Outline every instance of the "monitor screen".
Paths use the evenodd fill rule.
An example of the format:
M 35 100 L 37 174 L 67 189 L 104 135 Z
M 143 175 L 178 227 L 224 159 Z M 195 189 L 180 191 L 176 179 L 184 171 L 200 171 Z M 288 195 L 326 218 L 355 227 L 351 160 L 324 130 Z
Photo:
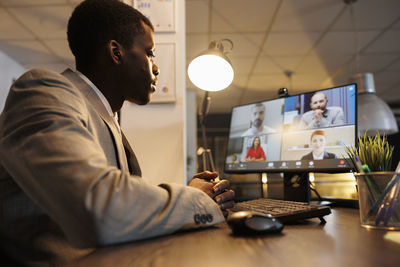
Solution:
M 355 145 L 357 133 L 357 105 L 356 100 L 357 92 L 356 83 L 342 86 L 326 89 L 233 107 L 232 111 L 227 153 L 225 160 L 225 173 L 277 172 L 344 172 L 352 169 L 352 163 L 347 157 L 345 147 Z

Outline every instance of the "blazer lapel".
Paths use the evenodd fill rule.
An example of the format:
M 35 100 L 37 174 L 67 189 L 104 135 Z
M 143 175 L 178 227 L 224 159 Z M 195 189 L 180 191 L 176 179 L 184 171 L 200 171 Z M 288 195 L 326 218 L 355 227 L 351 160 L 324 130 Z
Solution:
M 119 164 L 119 168 L 123 171 L 129 171 L 129 169 L 124 147 L 121 136 L 118 129 L 116 127 L 114 120 L 107 111 L 102 102 L 94 90 L 83 80 L 74 72 L 70 69 L 67 69 L 61 74 L 70 80 L 82 93 L 89 101 L 92 105 L 98 112 L 101 117 L 108 127 L 112 135 L 116 149 Z
M 141 178 L 141 171 L 140 166 L 138 162 L 134 152 L 129 143 L 126 137 L 122 131 L 121 130 L 123 144 L 125 149 L 126 157 L 128 161 L 129 170 L 132 175 L 140 176 Z

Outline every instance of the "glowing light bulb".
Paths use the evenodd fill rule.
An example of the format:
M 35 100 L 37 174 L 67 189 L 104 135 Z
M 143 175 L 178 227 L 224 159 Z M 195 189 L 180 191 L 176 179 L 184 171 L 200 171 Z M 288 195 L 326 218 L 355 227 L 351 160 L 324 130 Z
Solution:
M 216 55 L 201 55 L 193 60 L 189 65 L 188 70 L 188 75 L 193 84 L 201 89 L 209 91 L 217 91 L 222 90 L 229 86 L 233 82 L 234 73 L 233 69 L 231 65 L 228 61 L 221 57 Z

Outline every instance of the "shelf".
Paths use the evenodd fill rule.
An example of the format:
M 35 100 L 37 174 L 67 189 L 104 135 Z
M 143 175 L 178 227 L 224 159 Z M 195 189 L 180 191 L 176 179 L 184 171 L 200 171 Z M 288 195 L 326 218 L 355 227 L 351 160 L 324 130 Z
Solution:
M 284 151 L 310 151 L 313 149 L 311 148 L 299 148 L 295 149 L 287 149 Z M 325 149 L 340 149 L 344 148 L 344 146 L 326 146 Z

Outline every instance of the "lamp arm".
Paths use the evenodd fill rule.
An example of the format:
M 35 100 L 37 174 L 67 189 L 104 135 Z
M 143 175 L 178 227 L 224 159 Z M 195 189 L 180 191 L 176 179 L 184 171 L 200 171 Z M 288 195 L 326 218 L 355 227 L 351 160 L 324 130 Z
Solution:
M 208 115 L 210 107 L 211 98 L 208 91 L 206 91 L 204 96 L 202 102 L 198 115 L 199 115 L 199 119 L 201 130 L 202 136 L 203 148 L 202 157 L 203 171 L 208 170 L 214 172 L 215 168 L 211 152 L 209 148 L 208 148 L 205 123 L 206 117 Z
M 230 49 L 227 51 L 222 53 L 225 55 L 231 51 L 232 51 L 234 46 L 232 41 L 230 39 L 224 38 L 226 39 L 222 39 L 219 41 L 221 44 L 222 47 L 222 42 L 224 42 L 224 41 L 230 44 Z
M 209 112 L 210 106 L 211 98 L 208 91 L 205 91 L 205 92 L 200 109 L 198 115 L 199 115 L 200 123 L 201 124 L 205 124 L 205 119 Z

